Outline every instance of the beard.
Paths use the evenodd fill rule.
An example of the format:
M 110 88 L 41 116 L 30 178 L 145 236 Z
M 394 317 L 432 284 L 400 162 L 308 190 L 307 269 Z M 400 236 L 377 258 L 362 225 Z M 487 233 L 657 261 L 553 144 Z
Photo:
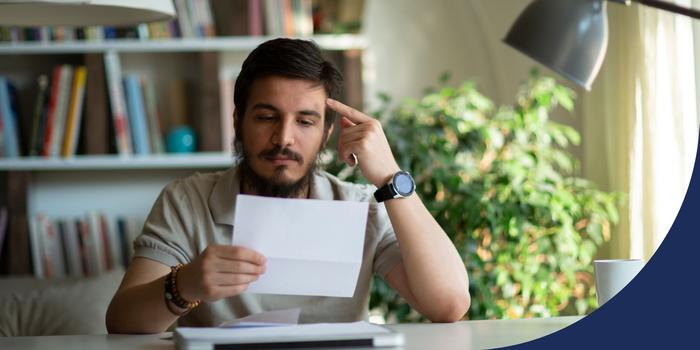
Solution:
M 251 156 L 244 147 L 242 151 L 243 156 L 240 160 L 242 179 L 241 183 L 243 187 L 251 190 L 260 196 L 285 198 L 296 197 L 303 192 L 307 190 L 310 184 L 313 173 L 317 170 L 318 156 L 314 157 L 314 161 L 308 166 L 305 173 L 300 179 L 296 180 L 289 179 L 285 174 L 288 167 L 285 165 L 280 165 L 275 167 L 273 175 L 269 177 L 258 174 L 251 166 L 249 160 Z M 305 162 L 301 155 L 286 148 L 277 147 L 265 150 L 259 153 L 257 157 L 263 159 L 267 157 L 283 156 L 296 161 L 302 166 Z

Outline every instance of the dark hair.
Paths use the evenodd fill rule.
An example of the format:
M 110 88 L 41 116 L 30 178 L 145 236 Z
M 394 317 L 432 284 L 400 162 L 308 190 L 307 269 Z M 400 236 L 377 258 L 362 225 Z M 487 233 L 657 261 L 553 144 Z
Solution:
M 322 84 L 329 98 L 337 99 L 341 93 L 343 78 L 339 70 L 330 62 L 324 59 L 318 46 L 312 41 L 298 39 L 278 38 L 263 43 L 253 50 L 243 63 L 241 71 L 236 80 L 234 90 L 234 102 L 238 115 L 234 128 L 237 147 L 241 141 L 243 116 L 245 112 L 252 85 L 256 79 L 267 76 L 280 76 L 308 80 L 312 82 Z M 333 110 L 326 108 L 325 115 L 325 132 L 335 122 L 336 114 Z

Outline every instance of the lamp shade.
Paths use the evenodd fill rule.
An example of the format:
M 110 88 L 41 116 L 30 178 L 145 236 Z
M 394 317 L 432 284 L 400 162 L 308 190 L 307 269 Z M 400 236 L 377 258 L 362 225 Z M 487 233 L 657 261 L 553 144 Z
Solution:
M 51 25 L 83 26 L 92 25 L 111 25 L 115 26 L 136 24 L 174 18 L 175 10 L 171 0 L 44 0 L 39 1 L 21 0 L 0 0 L 0 25 L 34 26 Z
M 534 0 L 521 14 L 514 23 L 504 39 L 505 43 L 560 74 L 589 90 L 601 67 L 607 49 L 608 31 L 606 1 L 602 0 Z

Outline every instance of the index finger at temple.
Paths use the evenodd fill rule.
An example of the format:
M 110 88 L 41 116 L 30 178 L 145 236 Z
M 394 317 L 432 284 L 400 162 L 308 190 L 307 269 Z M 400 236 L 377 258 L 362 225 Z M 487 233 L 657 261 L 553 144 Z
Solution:
M 374 119 L 359 111 L 340 102 L 330 98 L 328 98 L 327 103 L 329 107 L 348 119 L 354 123 L 358 124 Z

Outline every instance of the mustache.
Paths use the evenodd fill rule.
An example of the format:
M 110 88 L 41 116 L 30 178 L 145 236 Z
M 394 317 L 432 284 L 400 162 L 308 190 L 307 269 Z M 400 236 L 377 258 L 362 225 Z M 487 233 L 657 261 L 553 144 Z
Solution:
M 264 150 L 260 152 L 259 157 L 268 158 L 282 156 L 289 159 L 296 161 L 300 164 L 303 164 L 303 157 L 299 154 L 293 151 L 288 148 L 284 148 L 277 146 L 271 149 Z

